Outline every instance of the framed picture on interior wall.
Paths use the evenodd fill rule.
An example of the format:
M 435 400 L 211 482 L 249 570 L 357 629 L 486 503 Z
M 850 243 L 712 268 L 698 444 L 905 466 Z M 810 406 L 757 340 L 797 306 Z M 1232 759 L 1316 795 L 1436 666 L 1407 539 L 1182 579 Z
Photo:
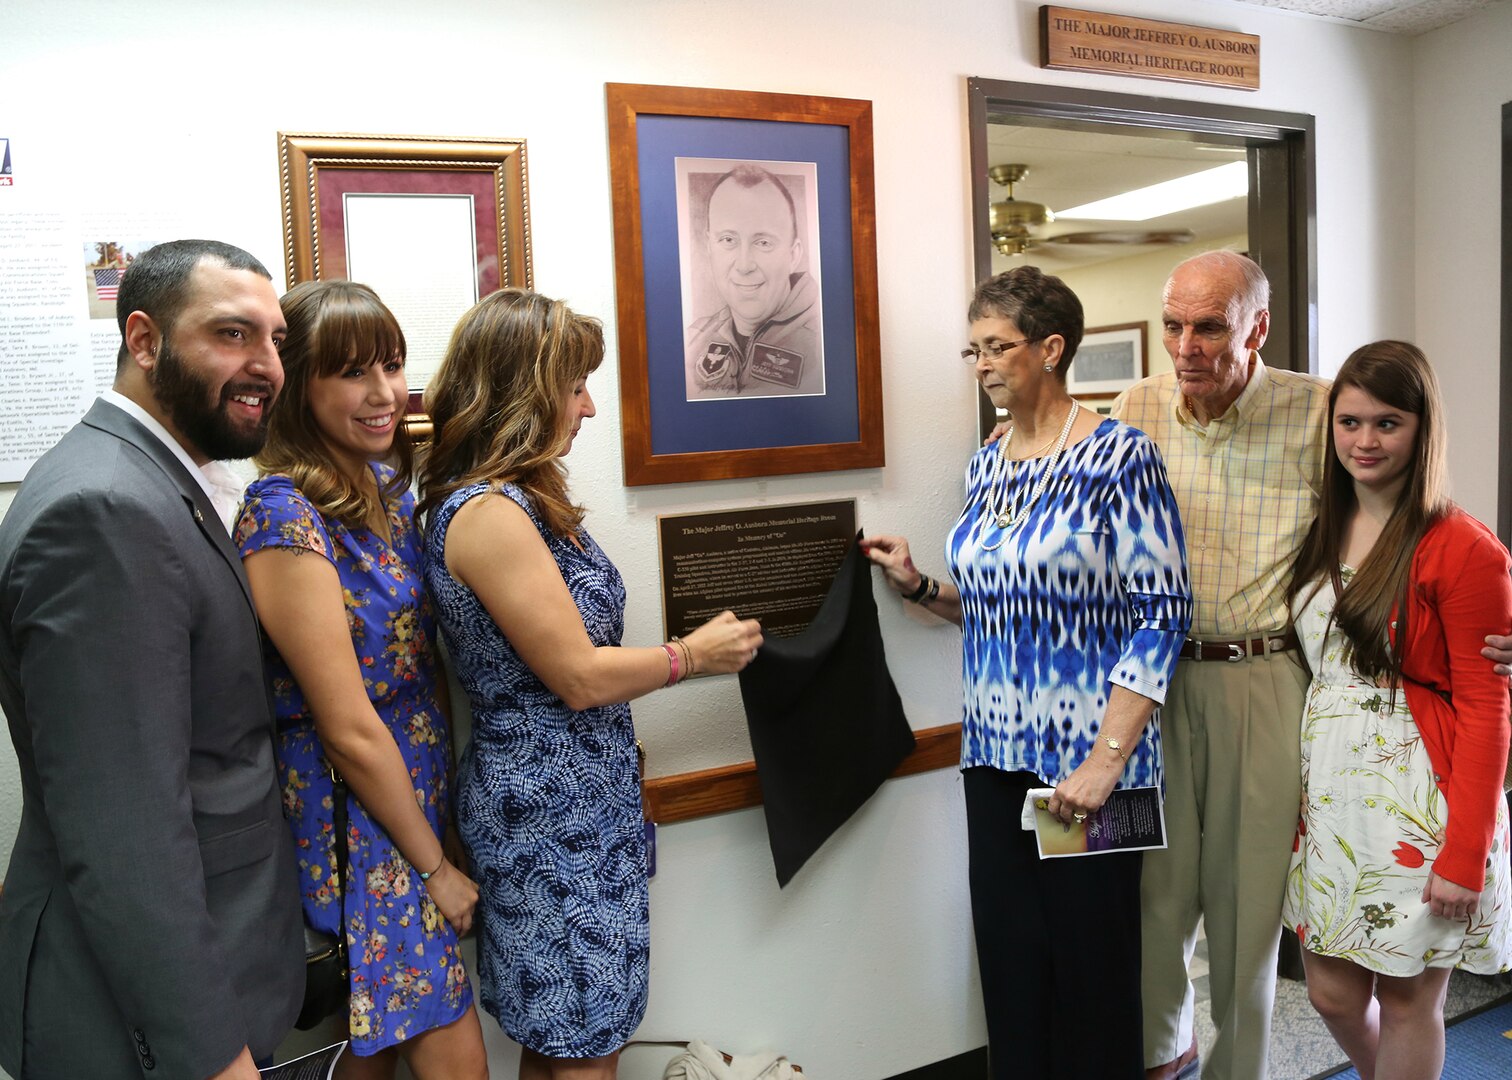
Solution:
M 406 421 L 412 433 L 424 436 L 431 430 L 421 403 L 424 385 L 436 371 L 458 318 L 477 301 L 504 286 L 532 287 L 532 279 L 524 139 L 278 133 L 287 280 L 289 285 L 312 280 L 350 279 L 371 286 L 394 313 L 405 334 L 410 401 Z
M 1068 370 L 1067 391 L 1076 399 L 1104 398 L 1119 394 L 1149 374 L 1146 346 L 1148 324 L 1144 322 L 1128 323 L 1087 329 Z
M 608 127 L 614 218 L 624 482 L 638 485 L 874 467 L 884 464 L 876 265 L 871 102 L 857 100 L 676 87 L 607 84 Z

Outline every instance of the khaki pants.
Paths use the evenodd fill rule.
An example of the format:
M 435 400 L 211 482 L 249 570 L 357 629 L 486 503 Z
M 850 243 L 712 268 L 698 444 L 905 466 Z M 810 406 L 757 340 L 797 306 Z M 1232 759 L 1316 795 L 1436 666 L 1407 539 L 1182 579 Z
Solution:
M 1191 1043 L 1194 997 L 1187 975 L 1200 916 L 1204 921 L 1209 953 L 1212 1016 L 1217 1030 L 1216 1043 L 1203 1062 L 1206 1080 L 1264 1080 L 1271 1022 L 1282 899 L 1300 805 L 1299 731 L 1308 676 L 1295 651 L 1236 662 L 1182 660 L 1161 717 L 1166 787 L 1167 850 L 1146 852 L 1141 889 L 1143 956 L 1142 970 L 1145 1060 L 1148 1067 L 1173 1061 Z

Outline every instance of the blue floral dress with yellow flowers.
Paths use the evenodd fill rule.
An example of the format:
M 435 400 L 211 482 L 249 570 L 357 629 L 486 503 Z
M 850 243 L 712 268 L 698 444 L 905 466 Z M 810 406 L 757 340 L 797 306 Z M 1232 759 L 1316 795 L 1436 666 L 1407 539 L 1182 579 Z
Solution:
M 365 528 L 352 528 L 320 514 L 285 475 L 269 475 L 250 485 L 234 534 L 242 558 L 267 547 L 309 550 L 333 562 L 340 580 L 357 661 L 373 708 L 390 730 L 408 768 L 419 804 L 439 838 L 448 818 L 449 733 L 447 720 L 436 702 L 437 671 L 432 650 L 436 627 L 423 591 L 421 543 L 413 525 L 414 497 L 408 493 L 387 505 L 393 545 Z M 349 1026 L 352 1052 L 367 1056 L 460 1018 L 471 1004 L 472 993 L 455 934 L 429 896 L 417 873 L 353 794 L 349 799 L 346 931 L 350 962 Z M 306 920 L 314 928 L 335 933 L 342 911 L 341 897 L 330 885 L 335 874 L 331 772 L 302 693 L 272 643 L 265 643 L 266 671 L 272 687 L 278 732 L 275 746 L 284 811 L 294 837 Z M 381 487 L 393 474 L 383 466 L 374 465 Z

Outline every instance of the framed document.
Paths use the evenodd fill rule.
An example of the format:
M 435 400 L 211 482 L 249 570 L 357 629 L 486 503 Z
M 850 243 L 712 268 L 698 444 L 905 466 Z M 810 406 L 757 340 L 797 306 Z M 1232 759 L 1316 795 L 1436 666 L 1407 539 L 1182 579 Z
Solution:
M 867 101 L 689 88 L 608 84 L 607 99 L 613 192 L 623 445 L 628 486 L 882 466 L 884 459 L 877 302 L 871 106 Z
M 371 286 L 393 311 L 406 336 L 410 404 L 406 423 L 419 435 L 430 430 L 421 405 L 422 390 L 439 365 L 457 319 L 478 300 L 504 286 L 532 287 L 524 140 L 282 133 L 278 135 L 287 279 L 290 285 L 307 280 L 351 279 Z
M 1067 374 L 1067 390 L 1073 398 L 1082 399 L 1112 397 L 1129 388 L 1148 375 L 1148 361 L 1146 353 L 1147 322 L 1133 322 L 1086 330 Z

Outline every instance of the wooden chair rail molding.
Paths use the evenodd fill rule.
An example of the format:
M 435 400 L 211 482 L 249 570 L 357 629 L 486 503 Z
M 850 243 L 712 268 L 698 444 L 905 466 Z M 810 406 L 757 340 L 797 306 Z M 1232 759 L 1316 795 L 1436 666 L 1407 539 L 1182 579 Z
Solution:
M 760 805 L 763 799 L 754 760 L 737 764 L 649 779 L 643 782 L 643 796 L 648 818 L 659 824 L 668 824 Z M 958 765 L 960 758 L 961 725 L 951 724 L 914 731 L 916 747 L 892 775 L 897 777 Z

